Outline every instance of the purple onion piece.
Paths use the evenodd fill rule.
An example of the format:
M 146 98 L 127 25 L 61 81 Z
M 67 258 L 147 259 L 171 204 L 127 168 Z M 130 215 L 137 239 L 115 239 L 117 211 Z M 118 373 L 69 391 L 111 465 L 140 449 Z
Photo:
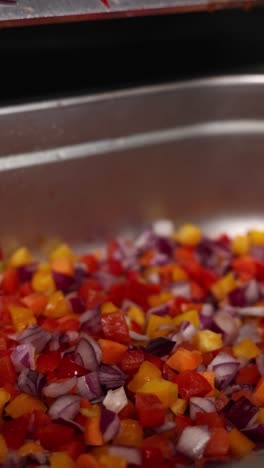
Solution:
M 26 344 L 21 344 L 15 347 L 10 356 L 16 372 L 20 372 L 26 368 L 30 369 L 34 369 L 35 367 L 35 350 L 34 346 L 30 343 L 24 343 Z
M 102 396 L 102 390 L 101 385 L 99 380 L 99 376 L 98 372 L 94 371 L 84 376 L 79 377 L 77 380 L 77 390 L 79 395 L 91 401 L 98 398 Z
M 256 424 L 243 430 L 243 432 L 246 436 L 252 440 L 257 443 L 264 443 L 264 425 L 260 424 Z
M 64 292 L 68 291 L 72 285 L 74 281 L 74 278 L 71 276 L 52 270 L 52 274 L 55 284 L 57 290 L 60 290 Z
M 56 398 L 60 396 L 68 394 L 74 387 L 75 386 L 77 381 L 76 377 L 73 377 L 73 378 L 65 380 L 61 382 L 54 382 L 46 386 L 42 389 L 42 393 L 47 397 L 54 398 Z
M 214 317 L 214 323 L 218 332 L 219 330 L 222 334 L 224 339 L 224 344 L 226 345 L 233 344 L 237 337 L 239 332 L 239 328 L 236 319 L 226 311 L 224 310 L 220 310 L 222 311 L 217 312 Z
M 73 312 L 73 313 L 80 314 L 84 312 L 85 310 L 85 304 L 83 300 L 80 296 L 74 295 L 69 295 L 68 297 L 68 301 L 70 305 Z
M 161 337 L 150 340 L 145 349 L 146 351 L 147 352 L 156 356 L 161 357 L 170 354 L 176 343 L 173 341 L 166 338 Z
M 76 395 L 64 395 L 55 400 L 55 401 L 50 407 L 48 413 L 51 417 L 53 419 L 69 419 L 71 420 L 75 418 L 75 417 L 78 413 L 80 409 L 80 397 Z
M 31 325 L 28 327 L 18 336 L 17 341 L 22 344 L 27 343 L 29 343 L 33 345 L 37 354 L 41 353 L 47 344 L 51 339 L 52 335 L 50 333 L 35 325 Z
M 110 287 L 114 284 L 117 284 L 119 281 L 119 279 L 115 276 L 107 272 L 103 271 L 99 271 L 95 273 L 94 272 L 93 276 L 100 284 L 105 291 L 109 291 Z
M 102 433 L 104 442 L 106 443 L 115 438 L 120 428 L 120 421 L 116 413 L 105 408 L 103 408 L 101 412 L 100 427 L 100 429 Z
M 247 284 L 245 288 L 245 293 L 246 301 L 247 305 L 253 305 L 257 303 L 260 297 L 260 290 L 258 282 L 254 279 L 251 279 Z
M 261 354 L 256 357 L 256 362 L 259 372 L 261 375 L 262 377 L 264 374 L 264 354 Z
M 87 311 L 80 315 L 79 320 L 81 324 L 81 330 L 93 336 L 98 336 L 102 330 L 101 317 L 99 309 L 95 309 Z
M 31 280 L 34 274 L 37 270 L 37 263 L 30 263 L 19 267 L 16 269 L 18 274 L 19 279 L 20 283 L 32 281 Z
M 105 386 L 107 390 L 108 389 L 113 389 L 118 388 L 124 386 L 126 377 L 125 375 L 117 366 L 113 365 L 114 366 L 106 365 L 102 364 L 99 369 L 99 378 L 101 385 Z
M 261 342 L 261 338 L 258 332 L 257 325 L 255 322 L 250 322 L 242 325 L 239 329 L 239 334 L 235 343 L 239 343 L 241 341 L 246 338 L 250 338 L 254 343 L 259 343 Z
M 161 434 L 168 431 L 175 429 L 176 425 L 174 422 L 169 420 L 170 421 L 165 421 L 165 422 L 162 426 L 156 427 L 155 428 L 155 432 L 159 434 Z
M 258 317 L 263 318 L 264 316 L 264 306 L 251 306 L 247 307 L 238 307 L 237 306 L 236 311 L 239 315 L 244 316 Z
M 197 397 L 191 397 L 190 400 L 190 415 L 191 419 L 195 419 L 197 413 L 207 413 L 214 412 L 215 410 L 215 399 L 214 397 L 210 398 L 210 397 L 205 398 Z
M 219 241 L 206 238 L 204 238 L 197 247 L 197 252 L 198 258 L 202 265 L 220 275 L 222 275 L 228 271 L 232 257 L 232 255 L 229 247 Z
M 212 304 L 206 304 L 208 303 L 204 304 L 201 310 L 200 315 L 201 328 L 204 329 L 210 329 L 213 321 L 214 313 L 214 306 L 213 308 Z
M 80 334 L 80 338 L 84 338 L 85 340 L 89 342 L 93 349 L 96 357 L 97 363 L 99 364 L 101 363 L 103 354 L 102 351 L 101 347 L 99 345 L 96 340 L 86 333 L 85 332 L 81 332 Z
M 162 316 L 169 315 L 170 309 L 169 305 L 167 304 L 163 304 L 152 308 L 148 310 L 146 316 L 147 314 L 147 318 L 148 317 L 153 314 L 160 316 Z
M 230 402 L 230 404 L 224 411 L 225 415 L 231 423 L 235 426 L 240 430 L 246 428 L 246 427 L 258 413 L 258 408 L 249 401 L 246 397 L 242 396 L 238 400 Z
M 108 390 L 107 394 L 104 399 L 103 402 L 103 406 L 104 404 L 105 408 L 115 413 L 118 413 L 127 405 L 128 401 L 124 387 L 121 387 L 115 390 Z
M 213 370 L 215 373 L 215 378 L 216 386 L 222 389 L 228 386 L 228 385 L 232 380 L 235 376 L 239 369 L 240 363 L 234 358 L 227 353 L 220 352 L 213 360 L 208 366 L 208 370 Z
M 245 307 L 246 305 L 246 297 L 245 292 L 243 288 L 235 288 L 230 292 L 228 296 L 230 304 L 235 307 Z
M 169 259 L 173 257 L 174 247 L 174 243 L 171 238 L 165 237 L 158 237 L 156 241 L 156 246 L 157 250 L 167 258 L 167 263 Z
M 125 459 L 129 465 L 142 465 L 142 457 L 140 449 L 135 447 L 111 445 L 108 449 L 108 454 L 111 456 L 123 459 Z
M 39 396 L 45 384 L 45 377 L 44 375 L 39 373 L 39 372 L 28 369 L 24 369 L 20 374 L 18 378 L 17 385 L 21 392 L 29 394 L 35 396 Z
M 98 369 L 98 363 L 97 361 L 95 352 L 92 345 L 85 339 L 81 338 L 76 348 L 76 352 L 77 358 L 80 357 L 82 361 L 82 367 L 90 371 L 94 371 Z M 79 361 L 77 365 L 81 365 Z
M 150 262 L 150 266 L 153 267 L 163 266 L 167 264 L 168 262 L 168 258 L 166 254 L 156 252 L 154 256 L 152 258 Z
M 184 429 L 181 434 L 176 446 L 177 451 L 188 457 L 195 459 L 198 459 L 202 458 L 206 446 L 210 439 L 210 434 L 207 426 L 195 426 L 193 427 L 189 426 Z

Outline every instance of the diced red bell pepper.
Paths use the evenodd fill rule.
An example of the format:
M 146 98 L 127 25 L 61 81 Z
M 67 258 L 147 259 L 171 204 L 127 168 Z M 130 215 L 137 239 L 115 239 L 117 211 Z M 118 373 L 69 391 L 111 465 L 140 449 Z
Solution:
M 55 450 L 64 444 L 66 444 L 72 440 L 74 435 L 74 431 L 71 427 L 64 425 L 56 423 L 50 423 L 39 429 L 36 434 L 37 438 L 40 442 L 43 447 L 48 450 Z
M 118 413 L 119 418 L 122 419 L 136 419 L 137 415 L 136 411 L 135 406 L 129 399 L 128 402 L 126 406 Z
M 209 383 L 204 377 L 194 370 L 185 370 L 176 376 L 174 382 L 178 384 L 179 392 L 183 399 L 188 399 L 194 396 L 202 397 L 209 393 L 212 389 L 212 387 Z
M 82 376 L 87 374 L 88 372 L 86 369 L 78 365 L 73 361 L 72 361 L 70 357 L 66 356 L 67 357 L 62 358 L 55 372 L 57 376 L 57 379 L 72 378 L 70 377 L 78 376 Z
M 220 427 L 212 429 L 211 433 L 211 437 L 206 447 L 204 455 L 207 456 L 213 457 L 224 456 L 228 454 L 229 448 L 229 441 L 228 432 L 223 428 Z
M 58 449 L 59 452 L 64 452 L 68 454 L 73 460 L 76 460 L 79 456 L 79 455 L 85 451 L 85 443 L 78 439 L 74 439 L 60 446 Z
M 178 296 L 174 298 L 170 305 L 170 315 L 173 317 L 178 315 L 182 313 L 182 305 L 188 304 L 190 302 L 186 298 L 181 296 Z
M 145 360 L 150 362 L 160 369 L 161 370 L 163 369 L 164 361 L 163 361 L 158 357 L 150 353 L 144 352 Z
M 157 396 L 153 394 L 149 394 L 137 393 L 136 396 L 136 410 L 139 418 L 140 424 L 144 427 L 158 427 L 164 423 L 165 419 L 166 412 L 164 407 L 161 402 Z
M 33 289 L 30 282 L 26 282 L 22 284 L 19 288 L 20 295 L 23 297 L 29 295 L 33 293 Z
M 85 264 L 89 273 L 95 273 L 99 268 L 99 263 L 97 259 L 94 255 L 90 254 L 86 254 L 88 255 L 83 255 L 80 259 L 81 262 Z
M 28 431 L 30 419 L 30 415 L 26 414 L 17 418 L 13 420 L 8 421 L 4 421 L 1 429 L 1 433 L 4 437 L 7 445 L 9 449 L 17 450 L 23 445 L 26 435 Z
M 146 468 L 158 468 L 162 465 L 164 460 L 163 457 L 161 450 L 159 448 L 150 446 L 151 447 L 143 447 L 142 450 L 142 466 Z
M 127 298 L 139 305 L 143 308 L 145 309 L 149 307 L 148 300 L 148 299 L 151 295 L 155 295 L 160 293 L 160 286 L 155 284 L 153 284 L 143 283 L 137 280 L 131 280 L 127 281 L 125 293 Z
M 177 377 L 177 373 L 169 366 L 165 363 L 164 363 L 162 371 L 163 377 L 168 380 L 174 382 L 175 377 Z
M 128 374 L 132 374 L 136 372 L 137 371 L 144 360 L 144 352 L 140 349 L 136 349 L 134 350 L 128 350 L 125 352 L 121 361 L 121 367 L 124 372 Z
M 242 279 L 244 280 L 248 280 L 257 276 L 257 268 L 255 259 L 251 256 L 245 255 L 234 259 L 232 262 L 232 268 L 237 275 Z
M 19 286 L 19 278 L 16 269 L 9 269 L 4 272 L 3 275 L 1 286 L 1 288 L 5 294 L 14 294 L 17 290 Z
M 0 356 L 0 387 L 2 387 L 7 383 L 11 384 L 15 384 L 17 379 L 15 370 L 11 361 L 10 357 L 7 355 L 4 355 Z
M 155 434 L 155 435 L 150 436 L 145 438 L 142 443 L 142 448 L 147 447 L 153 447 L 158 448 L 161 452 L 163 457 L 163 461 L 172 458 L 174 451 L 171 442 L 164 437 L 164 435 Z M 163 468 L 164 464 L 162 467 Z
M 61 360 L 61 355 L 59 351 L 51 351 L 39 355 L 37 359 L 36 367 L 39 373 L 44 373 L 44 374 L 48 372 L 54 371 L 58 366 Z
M 180 414 L 178 415 L 176 415 L 174 420 L 176 427 L 175 426 L 175 431 L 177 435 L 180 435 L 185 428 L 193 425 L 193 422 L 189 416 Z
M 109 301 L 111 302 L 118 307 L 120 307 L 122 303 L 125 298 L 126 292 L 125 283 L 118 283 L 110 286 L 109 293 Z
M 196 424 L 199 425 L 203 426 L 204 425 L 208 426 L 210 428 L 220 427 L 224 427 L 224 423 L 221 417 L 217 412 L 205 413 L 200 412 L 196 414 Z
M 129 344 L 131 341 L 129 334 L 128 326 L 127 326 L 124 315 L 122 311 L 117 311 L 102 316 L 101 320 L 104 337 L 113 341 L 116 341 L 123 344 Z
M 259 373 L 257 365 L 253 364 L 241 369 L 238 372 L 236 376 L 236 383 L 239 385 L 256 385 L 258 382 L 260 378 L 260 373 Z
M 122 264 L 119 261 L 111 259 L 111 260 L 108 261 L 108 269 L 111 274 L 115 276 L 121 276 L 124 271 Z
M 98 281 L 91 279 L 87 279 L 81 286 L 79 289 L 79 294 L 85 301 L 86 307 L 87 309 L 91 309 L 96 307 L 100 305 L 106 300 L 106 296 L 104 292 L 102 291 L 102 287 Z

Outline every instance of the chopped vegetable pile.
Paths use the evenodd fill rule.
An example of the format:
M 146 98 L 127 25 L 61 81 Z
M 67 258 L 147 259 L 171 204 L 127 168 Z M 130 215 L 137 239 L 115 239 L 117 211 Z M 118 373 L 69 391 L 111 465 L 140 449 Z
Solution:
M 159 221 L 134 240 L 119 239 L 98 250 L 78 256 L 65 244 L 57 245 L 46 262 L 34 260 L 27 248 L 21 247 L 2 263 L 0 297 L 0 465 L 33 467 L 42 465 L 54 468 L 124 468 L 129 467 L 174 468 L 191 465 L 200 468 L 215 460 L 223 462 L 239 458 L 264 447 L 264 232 L 256 230 L 231 238 L 224 234 L 215 239 L 206 238 L 197 227 L 187 223 L 176 230 L 170 221 Z

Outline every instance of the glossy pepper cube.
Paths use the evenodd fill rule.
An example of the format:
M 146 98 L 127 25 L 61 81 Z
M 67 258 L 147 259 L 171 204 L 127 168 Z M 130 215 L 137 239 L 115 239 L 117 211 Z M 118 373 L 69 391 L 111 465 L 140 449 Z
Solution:
M 222 347 L 223 346 L 222 335 L 219 333 L 212 332 L 211 330 L 204 330 L 197 332 L 198 333 L 194 336 L 193 341 L 194 345 L 203 353 L 214 351 Z
M 21 247 L 15 251 L 10 258 L 8 263 L 10 267 L 18 268 L 17 267 L 33 262 L 32 261 L 32 256 L 28 249 L 25 247 Z
M 238 235 L 233 238 L 231 246 L 232 250 L 232 252 L 236 255 L 240 256 L 247 255 L 249 252 L 250 245 L 249 238 L 247 235 Z
M 146 361 L 144 361 L 141 365 L 138 371 L 134 376 L 132 380 L 130 381 L 128 385 L 128 389 L 133 392 L 136 392 L 140 390 L 145 383 L 150 381 L 156 378 L 160 378 L 161 376 L 161 371 L 155 365 L 150 362 Z
M 235 357 L 241 358 L 252 359 L 256 358 L 260 353 L 261 355 L 261 350 L 250 338 L 246 338 L 241 341 L 233 346 L 233 350 Z
M 192 224 L 185 224 L 180 227 L 180 228 L 176 233 L 175 237 L 178 242 L 185 246 L 194 246 L 200 243 L 202 235 L 201 230 L 196 226 Z
M 176 402 L 178 395 L 178 387 L 175 383 L 159 378 L 155 378 L 150 381 L 145 383 L 139 390 L 140 393 L 151 393 L 157 396 L 164 406 L 164 407 L 168 408 Z

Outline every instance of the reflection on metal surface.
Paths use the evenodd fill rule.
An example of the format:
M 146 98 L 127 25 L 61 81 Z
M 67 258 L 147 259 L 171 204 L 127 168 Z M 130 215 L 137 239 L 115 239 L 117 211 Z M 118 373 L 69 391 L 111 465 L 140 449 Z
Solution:
M 251 6 L 262 3 L 262 0 L 110 0 L 110 10 L 99 0 L 17 0 L 17 5 L 0 5 L 0 26 L 6 26 L 15 24 L 42 23 L 64 21 L 72 21 L 105 18 L 151 14 L 158 14 L 174 12 L 214 9 L 232 7 L 243 7 L 248 8 Z

